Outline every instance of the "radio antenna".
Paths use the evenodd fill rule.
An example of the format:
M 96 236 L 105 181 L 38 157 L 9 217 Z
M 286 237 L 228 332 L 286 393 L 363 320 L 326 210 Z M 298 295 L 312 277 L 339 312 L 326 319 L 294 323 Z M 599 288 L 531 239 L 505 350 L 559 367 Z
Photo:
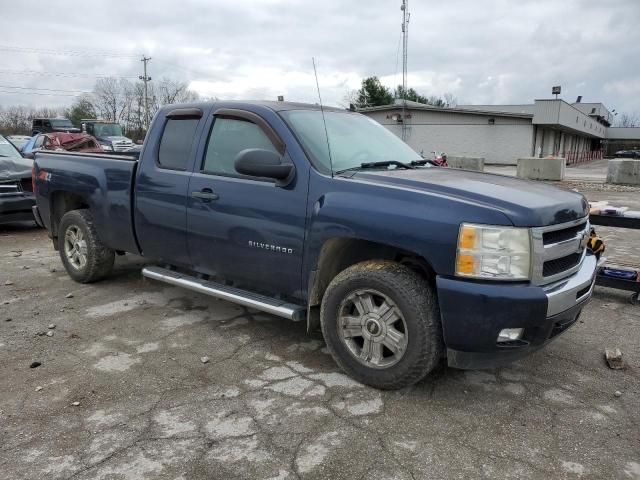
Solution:
M 315 61 L 315 57 L 312 57 L 312 61 L 313 65 L 316 84 L 319 101 L 324 128 L 328 152 L 331 174 L 332 178 L 334 173 L 332 163 L 332 158 L 330 144 L 326 122 L 323 107 L 319 85 Z

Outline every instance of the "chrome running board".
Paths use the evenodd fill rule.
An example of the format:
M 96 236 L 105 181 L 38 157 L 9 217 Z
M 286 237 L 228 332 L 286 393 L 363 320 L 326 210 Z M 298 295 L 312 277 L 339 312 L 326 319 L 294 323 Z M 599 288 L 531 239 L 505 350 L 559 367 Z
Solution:
M 304 320 L 306 312 L 306 308 L 302 306 L 293 304 L 280 300 L 227 286 L 156 266 L 143 267 L 142 273 L 144 277 L 181 287 L 200 293 L 211 296 L 281 317 L 297 321 Z

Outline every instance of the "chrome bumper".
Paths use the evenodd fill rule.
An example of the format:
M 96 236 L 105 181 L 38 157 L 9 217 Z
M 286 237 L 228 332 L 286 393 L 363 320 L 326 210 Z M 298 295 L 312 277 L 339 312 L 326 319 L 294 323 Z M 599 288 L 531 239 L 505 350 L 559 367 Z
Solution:
M 548 300 L 547 317 L 554 316 L 579 304 L 586 303 L 590 298 L 592 294 L 597 270 L 597 260 L 595 256 L 591 255 L 585 256 L 579 269 L 575 274 L 560 282 L 545 288 L 545 292 Z

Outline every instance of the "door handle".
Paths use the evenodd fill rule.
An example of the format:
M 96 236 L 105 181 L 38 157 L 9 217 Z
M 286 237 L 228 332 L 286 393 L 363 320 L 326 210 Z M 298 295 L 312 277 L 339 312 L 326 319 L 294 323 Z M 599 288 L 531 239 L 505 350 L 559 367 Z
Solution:
M 199 191 L 195 191 L 190 194 L 193 198 L 197 198 L 203 201 L 204 202 L 209 202 L 215 200 L 216 200 L 220 197 L 210 189 L 206 188 L 203 189 Z

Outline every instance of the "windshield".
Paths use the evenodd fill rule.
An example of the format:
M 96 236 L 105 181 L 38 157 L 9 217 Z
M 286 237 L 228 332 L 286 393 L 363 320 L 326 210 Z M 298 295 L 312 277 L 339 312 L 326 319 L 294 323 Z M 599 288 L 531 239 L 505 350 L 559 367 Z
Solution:
M 70 120 L 66 119 L 53 119 L 52 118 L 51 123 L 54 128 L 74 128 Z
M 98 123 L 94 125 L 94 136 L 102 137 L 117 136 L 123 136 L 121 125 L 117 124 Z
M 380 124 L 363 115 L 345 112 L 328 112 L 324 114 L 331 153 L 331 163 L 329 157 L 326 137 L 321 110 L 292 110 L 280 113 L 294 131 L 308 154 L 313 157 L 314 163 L 320 163 L 316 167 L 327 172 L 331 171 L 332 166 L 334 172 L 360 166 L 363 163 L 385 161 L 396 161 L 406 163 L 416 160 L 422 160 L 421 156 L 395 135 Z
M 14 158 L 22 158 L 20 154 L 16 148 L 7 140 L 4 137 L 0 136 L 0 157 L 5 158 L 5 157 Z
M 27 143 L 30 139 L 30 137 L 26 136 L 9 136 L 5 138 L 10 141 L 18 150 L 22 149 Z

